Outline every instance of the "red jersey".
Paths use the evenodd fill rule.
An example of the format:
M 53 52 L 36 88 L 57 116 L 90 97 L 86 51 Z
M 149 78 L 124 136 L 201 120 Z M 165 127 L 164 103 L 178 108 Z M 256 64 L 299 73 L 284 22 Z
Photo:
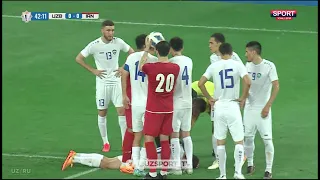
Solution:
M 127 81 L 127 85 L 126 92 L 129 99 L 131 102 L 131 86 L 130 79 L 130 75 L 128 75 Z
M 158 62 L 154 63 L 147 63 L 143 65 L 142 70 L 148 77 L 148 94 L 146 107 L 146 111 L 158 113 L 169 113 L 173 112 L 173 96 L 176 80 L 179 74 L 180 68 L 177 64 L 171 63 L 165 63 Z

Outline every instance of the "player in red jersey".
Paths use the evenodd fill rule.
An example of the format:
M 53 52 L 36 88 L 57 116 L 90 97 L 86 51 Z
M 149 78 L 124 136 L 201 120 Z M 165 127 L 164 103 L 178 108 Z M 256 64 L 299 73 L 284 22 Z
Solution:
M 153 63 L 146 63 L 149 49 L 151 46 L 151 40 L 146 37 L 146 45 L 145 52 L 140 62 L 139 67 L 140 71 L 143 71 L 148 77 L 148 92 L 144 128 L 143 127 L 148 163 L 151 171 L 145 176 L 145 179 L 161 179 L 166 178 L 168 166 L 166 166 L 170 159 L 171 154 L 169 142 L 169 137 L 173 131 L 172 126 L 173 104 L 173 97 L 176 80 L 179 74 L 180 69 L 178 65 L 169 62 L 168 55 L 170 50 L 170 46 L 169 42 L 162 40 L 155 45 L 156 52 L 159 62 Z M 153 138 L 160 136 L 161 146 L 161 155 L 162 169 L 158 175 L 156 171 L 157 161 L 157 153 Z

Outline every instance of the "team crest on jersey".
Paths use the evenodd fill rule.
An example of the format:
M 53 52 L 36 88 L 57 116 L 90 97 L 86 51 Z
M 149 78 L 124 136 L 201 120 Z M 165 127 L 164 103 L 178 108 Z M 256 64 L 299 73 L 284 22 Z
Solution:
M 112 52 L 115 56 L 117 52 L 117 50 L 114 50 Z
M 257 78 L 260 78 L 261 77 L 261 73 L 258 73 L 257 76 Z

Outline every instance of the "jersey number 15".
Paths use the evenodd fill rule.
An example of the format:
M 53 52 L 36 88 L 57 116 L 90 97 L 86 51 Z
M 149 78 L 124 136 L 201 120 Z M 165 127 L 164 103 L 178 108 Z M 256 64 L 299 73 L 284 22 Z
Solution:
M 219 73 L 220 76 L 221 86 L 222 89 L 227 88 L 233 88 L 234 86 L 234 80 L 233 76 L 228 75 L 228 72 L 233 72 L 233 69 L 224 69 L 226 70 L 221 70 Z M 225 85 L 225 80 L 228 80 L 226 79 L 230 79 L 231 82 L 230 85 Z

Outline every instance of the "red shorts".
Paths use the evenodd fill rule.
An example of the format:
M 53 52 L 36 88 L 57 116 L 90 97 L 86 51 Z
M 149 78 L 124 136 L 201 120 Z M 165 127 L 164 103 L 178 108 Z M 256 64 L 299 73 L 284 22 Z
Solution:
M 160 134 L 165 135 L 171 135 L 173 131 L 172 127 L 172 123 L 173 113 L 154 113 L 148 112 L 146 111 L 145 115 L 144 128 L 143 130 L 145 135 L 149 135 L 154 137 L 158 137 Z
M 125 114 L 126 120 L 127 128 L 132 129 L 132 110 L 130 105 L 129 104 L 129 109 L 125 109 Z

